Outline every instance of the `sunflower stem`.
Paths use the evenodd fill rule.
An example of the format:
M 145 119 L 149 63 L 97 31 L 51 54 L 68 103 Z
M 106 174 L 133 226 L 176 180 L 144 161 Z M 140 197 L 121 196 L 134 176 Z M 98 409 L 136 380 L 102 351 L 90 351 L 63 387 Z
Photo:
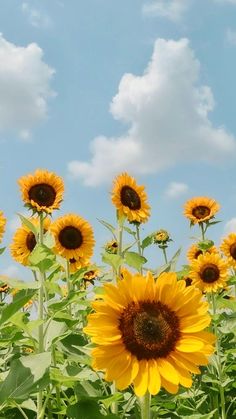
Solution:
M 114 401 L 111 405 L 111 412 L 116 415 L 118 415 L 118 405 L 117 401 Z M 116 385 L 114 380 L 111 386 L 111 391 L 113 395 L 116 393 Z
M 151 400 L 150 393 L 149 394 L 148 390 L 144 396 L 139 398 L 140 407 L 141 413 L 141 419 L 150 419 L 150 405 Z
M 220 343 L 217 326 L 214 318 L 216 314 L 216 304 L 215 295 L 213 291 L 211 294 L 212 305 L 213 315 L 213 323 L 214 331 L 216 338 L 216 350 L 217 366 L 218 378 L 220 383 L 219 387 L 221 406 L 221 417 L 222 419 L 226 419 L 225 403 L 225 399 L 223 383 L 223 375 L 221 359 L 220 348 Z
M 38 320 L 43 321 L 44 317 L 44 285 L 45 275 L 44 271 L 40 269 L 40 278 L 39 276 L 40 285 L 38 297 Z M 43 322 L 39 325 L 38 330 L 38 353 L 40 353 L 44 352 L 44 327 Z M 43 404 L 43 392 L 39 390 L 37 397 L 37 419 L 41 418 L 41 412 Z M 39 237 L 39 244 L 43 246 L 43 212 L 40 212 L 39 217 L 40 224 Z
M 167 253 L 166 252 L 166 248 L 164 247 L 162 247 L 162 249 L 164 257 L 165 263 L 168 264 Z
M 140 256 L 144 256 L 142 254 L 141 242 L 140 237 L 140 224 L 136 223 L 136 231 L 137 241 L 138 251 Z M 141 265 L 140 270 L 141 275 L 143 274 L 143 270 Z
M 206 230 L 204 228 L 203 222 L 200 222 L 199 224 L 201 229 L 202 237 L 203 242 L 205 239 L 205 232 Z
M 68 297 L 69 295 L 71 290 L 71 286 L 70 269 L 70 264 L 69 260 L 67 260 L 66 265 L 66 277 L 67 285 Z M 68 307 L 69 310 L 69 314 L 72 315 L 72 307 L 70 303 Z

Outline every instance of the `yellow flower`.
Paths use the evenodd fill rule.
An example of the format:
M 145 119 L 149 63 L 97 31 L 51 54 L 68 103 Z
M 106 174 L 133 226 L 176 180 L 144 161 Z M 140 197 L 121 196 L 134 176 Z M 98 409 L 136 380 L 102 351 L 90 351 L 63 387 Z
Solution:
M 220 247 L 220 248 L 224 254 L 228 259 L 229 263 L 232 267 L 236 269 L 236 233 L 230 233 L 223 241 Z
M 6 218 L 4 216 L 2 211 L 0 211 L 0 243 L 2 240 L 2 238 L 5 231 L 6 222 Z
M 116 240 L 114 240 L 107 242 L 105 245 L 105 251 L 112 254 L 117 254 L 118 248 L 118 244 Z
M 199 248 L 197 244 L 192 244 L 194 245 L 191 245 L 187 253 L 187 257 L 190 263 L 190 264 L 195 260 L 201 255 L 205 253 L 216 254 L 218 253 L 217 247 L 213 246 L 209 248 L 205 251 L 203 251 Z
M 219 254 L 212 254 L 206 253 L 201 255 L 194 261 L 192 263 L 191 269 L 189 273 L 189 277 L 193 280 L 192 286 L 193 285 L 199 288 L 204 292 L 215 292 L 219 289 L 227 287 L 227 281 L 229 277 L 228 270 L 228 264 L 221 258 Z
M 51 214 L 54 209 L 58 209 L 63 198 L 64 188 L 64 184 L 62 179 L 54 173 L 46 170 L 37 169 L 33 174 L 29 174 L 20 178 L 18 181 L 22 195 L 22 199 L 25 203 L 28 206 L 35 211 L 40 212 L 44 211 Z
M 154 243 L 159 244 L 164 244 L 171 240 L 169 234 L 166 230 L 160 229 L 162 230 L 157 231 L 153 237 L 154 239 Z
M 216 212 L 218 212 L 218 211 L 220 207 L 218 203 L 213 199 L 206 197 L 196 197 L 189 200 L 185 203 L 184 210 L 184 215 L 194 224 L 195 224 L 209 220 L 215 216 Z
M 115 178 L 112 193 L 112 202 L 117 209 L 119 217 L 123 216 L 127 217 L 129 222 L 134 222 L 141 223 L 146 222 L 150 214 L 150 207 L 147 202 L 147 197 L 144 186 L 138 186 L 134 178 L 130 176 L 126 173 L 123 173 Z
M 85 220 L 81 217 L 75 214 L 68 214 L 58 218 L 57 220 L 53 222 L 50 229 L 54 236 L 55 240 L 55 252 L 59 254 L 68 260 L 80 261 L 80 258 L 89 260 L 93 254 L 93 250 L 95 242 L 94 237 L 93 230 L 90 224 Z
M 92 270 L 91 270 L 85 273 L 83 278 L 85 282 L 89 282 L 93 283 L 93 281 L 99 277 L 100 271 L 98 269 L 94 269 Z
M 177 280 L 175 273 L 162 273 L 155 283 L 153 276 L 149 272 L 145 277 L 138 274 L 132 274 L 126 270 L 123 280 L 118 281 L 117 285 L 106 284 L 100 300 L 92 302 L 95 313 L 88 315 L 88 325 L 83 330 L 92 337 L 91 339 L 97 346 L 92 352 L 94 370 L 106 370 L 105 380 L 110 381 L 115 381 L 117 388 L 123 390 L 133 383 L 135 392 L 139 396 L 143 396 L 147 390 L 153 395 L 157 394 L 162 386 L 170 393 L 177 393 L 180 384 L 188 388 L 192 385 L 191 373 L 200 374 L 199 365 L 207 365 L 209 356 L 213 351 L 214 336 L 204 330 L 210 323 L 210 317 L 207 312 L 209 303 L 201 301 L 202 295 L 200 291 L 191 286 L 186 288 L 185 281 Z
M 22 226 L 17 229 L 13 237 L 12 245 L 11 243 L 10 247 L 11 255 L 13 259 L 23 265 L 27 266 L 29 262 L 28 261 L 29 257 L 37 243 L 37 240 L 34 234 L 26 225 L 22 224 Z M 47 217 L 43 222 L 44 228 L 44 233 L 49 229 L 50 221 Z M 33 217 L 28 219 L 34 226 L 39 227 L 39 219 Z
M 69 261 L 69 265 L 70 273 L 74 273 L 80 270 L 80 269 L 89 265 L 89 260 L 81 257 L 80 258 L 76 260 L 77 259 L 71 258 Z

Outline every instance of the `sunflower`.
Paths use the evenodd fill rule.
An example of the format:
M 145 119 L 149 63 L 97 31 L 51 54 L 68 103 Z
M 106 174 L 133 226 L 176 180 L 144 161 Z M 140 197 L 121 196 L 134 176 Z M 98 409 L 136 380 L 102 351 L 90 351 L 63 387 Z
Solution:
M 229 277 L 228 270 L 228 263 L 221 258 L 219 254 L 212 254 L 206 253 L 201 255 L 194 261 L 192 263 L 191 269 L 189 273 L 189 276 L 193 281 L 192 285 L 196 286 L 205 292 L 217 291 L 219 289 L 227 287 L 227 281 Z
M 46 170 L 37 169 L 33 174 L 29 174 L 20 178 L 18 181 L 22 195 L 22 199 L 25 203 L 27 207 L 28 206 L 35 211 L 40 212 L 44 211 L 51 214 L 54 209 L 58 209 L 63 198 L 64 188 L 64 184 L 62 179 L 54 173 Z
M 220 207 L 218 203 L 213 199 L 206 197 L 196 197 L 189 200 L 185 203 L 184 210 L 184 214 L 189 220 L 190 218 L 191 223 L 195 224 L 203 222 L 209 220 L 215 216 L 216 212 L 218 212 L 218 211 Z
M 228 259 L 229 263 L 232 267 L 236 269 L 236 233 L 230 233 L 223 241 L 220 247 L 220 248 L 224 254 Z
M 112 202 L 117 209 L 119 217 L 123 216 L 127 217 L 129 222 L 134 222 L 141 223 L 146 222 L 150 214 L 150 207 L 147 202 L 147 197 L 144 186 L 138 186 L 134 178 L 130 176 L 126 173 L 123 173 L 115 178 L 112 193 Z
M 11 255 L 13 259 L 23 265 L 27 266 L 29 262 L 28 261 L 29 257 L 36 245 L 37 240 L 34 234 L 26 225 L 22 224 L 22 226 L 17 229 L 14 235 L 12 243 L 10 246 Z M 44 232 L 45 232 L 49 229 L 50 221 L 47 217 L 43 222 Z M 28 219 L 34 226 L 39 227 L 39 219 L 33 217 Z
M 85 273 L 83 278 L 84 282 L 89 282 L 93 284 L 95 279 L 97 279 L 98 278 L 100 273 L 99 269 L 93 269 Z
M 0 211 L 0 243 L 2 240 L 2 238 L 5 231 L 6 219 L 4 216 L 2 211 Z
M 80 270 L 80 269 L 89 265 L 89 260 L 81 257 L 80 257 L 77 259 L 71 258 L 69 261 L 69 265 L 70 273 L 72 273 L 72 274 Z
M 201 255 L 205 253 L 216 254 L 218 253 L 217 247 L 213 245 L 213 246 L 204 251 L 203 251 L 199 248 L 197 244 L 192 244 L 189 249 L 187 253 L 187 258 L 190 263 L 190 264 L 195 260 Z
M 110 381 L 115 381 L 118 389 L 123 390 L 133 383 L 136 395 L 143 396 L 148 389 L 151 395 L 157 394 L 162 386 L 170 393 L 177 393 L 180 384 L 188 388 L 192 385 L 191 373 L 200 374 L 199 365 L 207 365 L 209 356 L 213 351 L 214 335 L 202 330 L 210 324 L 210 317 L 207 312 L 209 303 L 201 301 L 202 295 L 200 291 L 191 286 L 187 288 L 182 280 L 177 281 L 176 273 L 162 273 L 156 283 L 152 275 L 149 271 L 145 277 L 138 274 L 132 274 L 128 271 L 124 274 L 124 278 L 115 285 L 106 283 L 101 299 L 92 303 L 95 313 L 88 315 L 88 325 L 84 328 L 85 332 L 91 336 L 92 342 L 98 346 L 92 350 L 93 364 L 94 370 L 106 370 L 105 380 Z
M 68 260 L 73 261 L 78 261 L 82 259 L 85 260 L 85 259 L 89 260 L 92 255 L 95 242 L 94 237 L 93 230 L 90 224 L 86 220 L 79 216 L 75 214 L 68 214 L 58 218 L 57 220 L 53 222 L 50 229 L 54 236 L 55 240 L 55 252 L 59 254 Z
M 117 254 L 118 248 L 118 244 L 116 240 L 112 240 L 108 242 L 107 242 L 104 247 L 106 252 L 109 253 L 113 254 Z

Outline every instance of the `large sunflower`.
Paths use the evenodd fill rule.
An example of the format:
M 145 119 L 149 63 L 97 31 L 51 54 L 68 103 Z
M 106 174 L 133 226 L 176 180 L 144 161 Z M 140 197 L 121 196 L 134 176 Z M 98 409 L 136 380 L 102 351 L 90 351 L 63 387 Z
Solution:
M 2 240 L 2 238 L 5 231 L 6 222 L 6 218 L 4 216 L 2 211 L 0 211 L 0 243 Z
M 213 199 L 206 197 L 196 197 L 187 201 L 184 206 L 184 215 L 194 224 L 195 224 L 206 221 L 214 217 L 216 213 L 219 209 L 220 207 L 218 203 Z
M 224 260 L 223 260 L 219 254 L 212 254 L 206 253 L 201 255 L 194 261 L 192 263 L 191 269 L 189 273 L 189 276 L 193 281 L 192 285 L 194 285 L 200 289 L 205 292 L 214 292 L 221 288 L 225 288 L 227 285 L 227 281 L 229 277 L 228 268 L 228 263 Z
M 192 383 L 191 373 L 200 374 L 199 365 L 207 365 L 209 356 L 213 351 L 214 336 L 203 330 L 210 324 L 210 317 L 207 313 L 208 303 L 201 300 L 202 296 L 200 291 L 191 286 L 187 288 L 182 280 L 177 281 L 176 274 L 172 273 L 163 273 L 155 283 L 153 276 L 149 272 L 145 277 L 138 274 L 133 274 L 124 271 L 124 279 L 119 281 L 117 285 L 106 284 L 100 300 L 93 302 L 94 313 L 88 316 L 88 325 L 83 330 L 91 336 L 92 341 L 98 346 L 92 351 L 93 363 L 93 368 L 97 370 L 106 370 L 105 380 L 115 381 L 118 389 L 124 389 L 133 383 L 135 392 L 139 396 L 143 396 L 147 390 L 153 395 L 157 394 L 162 386 L 170 393 L 177 393 L 180 384 L 186 387 L 191 387 Z
M 138 186 L 134 178 L 130 176 L 126 173 L 123 173 L 115 178 L 112 193 L 112 201 L 118 211 L 119 216 L 126 216 L 129 222 L 136 222 L 141 223 L 146 222 L 150 214 L 150 207 L 147 202 L 147 197 L 144 186 Z
M 22 199 L 25 203 L 28 206 L 35 211 L 41 212 L 44 211 L 51 214 L 54 209 L 58 209 L 63 198 L 64 188 L 64 184 L 62 179 L 54 173 L 46 170 L 37 169 L 33 174 L 29 174 L 20 178 L 18 181 L 22 195 Z
M 187 257 L 190 263 L 191 263 L 196 260 L 199 256 L 205 253 L 216 254 L 218 253 L 217 247 L 213 245 L 213 246 L 209 248 L 205 251 L 204 252 L 199 248 L 197 244 L 192 244 L 188 250 L 187 255 Z
M 222 242 L 220 248 L 224 254 L 228 259 L 230 265 L 235 269 L 236 269 L 236 233 L 230 233 Z
M 54 235 L 55 241 L 55 252 L 59 254 L 63 257 L 69 260 L 73 260 L 77 261 L 81 259 L 90 259 L 92 255 L 95 242 L 94 237 L 93 230 L 90 224 L 85 220 L 81 217 L 75 214 L 68 214 L 58 218 L 57 220 L 53 222 L 50 229 Z
M 34 234 L 26 225 L 22 224 L 22 226 L 17 229 L 13 237 L 13 240 L 10 246 L 11 256 L 12 254 L 13 259 L 20 263 L 24 265 L 28 265 L 28 261 L 29 257 L 33 250 L 37 242 L 37 240 Z M 44 233 L 49 229 L 50 221 L 47 217 L 43 223 L 44 229 Z M 33 217 L 28 220 L 35 226 L 39 227 L 39 219 Z

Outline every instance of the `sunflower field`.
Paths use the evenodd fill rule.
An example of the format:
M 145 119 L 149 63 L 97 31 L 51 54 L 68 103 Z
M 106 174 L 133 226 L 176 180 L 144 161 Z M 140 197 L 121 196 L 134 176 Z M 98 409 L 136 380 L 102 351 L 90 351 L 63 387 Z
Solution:
M 18 182 L 23 204 L 28 210 L 28 217 L 19 214 L 21 225 L 16 231 L 9 246 L 13 260 L 29 269 L 32 279 L 27 281 L 0 275 L 0 419 L 55 419 L 103 419 L 155 419 L 159 418 L 236 419 L 236 232 L 224 237 L 218 248 L 211 239 L 211 230 L 217 222 L 216 215 L 221 208 L 214 199 L 207 197 L 194 197 L 184 203 L 184 216 L 195 236 L 186 256 L 188 264 L 178 267 L 179 251 L 170 258 L 168 248 L 172 236 L 165 230 L 154 231 L 142 238 L 142 224 L 148 222 L 151 210 L 145 188 L 126 172 L 114 178 L 111 199 L 114 210 L 114 223 L 98 220 L 110 234 L 110 241 L 103 245 L 100 263 L 94 264 L 93 259 L 95 244 L 93 228 L 81 215 L 73 213 L 57 216 L 64 194 L 64 181 L 58 175 L 47 170 L 38 169 L 33 173 L 21 177 Z M 150 246 L 155 246 L 162 256 L 163 264 L 153 269 L 145 255 Z M 4 233 L 7 220 L 1 210 L 0 215 L 0 238 L 4 243 Z

